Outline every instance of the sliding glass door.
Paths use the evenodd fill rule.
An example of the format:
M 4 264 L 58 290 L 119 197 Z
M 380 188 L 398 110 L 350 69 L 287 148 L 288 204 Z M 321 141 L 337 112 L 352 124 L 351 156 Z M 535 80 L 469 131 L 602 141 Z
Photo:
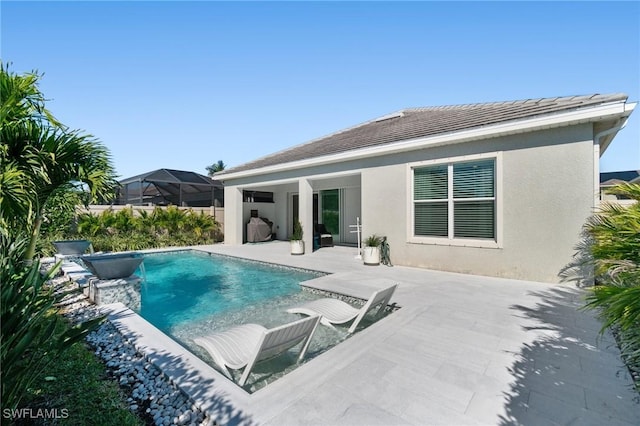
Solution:
M 325 225 L 326 230 L 333 235 L 334 241 L 340 241 L 340 230 L 341 226 L 340 215 L 340 193 L 339 189 L 334 189 L 330 190 L 326 190 L 320 191 L 321 218 L 322 218 L 321 222 Z
M 313 194 L 313 221 L 314 225 L 318 223 L 324 224 L 327 232 L 332 234 L 334 243 L 351 244 L 357 244 L 357 235 L 355 229 L 358 217 L 360 217 L 360 187 L 354 187 L 352 188 L 344 188 L 325 190 L 321 190 Z M 299 219 L 299 195 L 293 192 L 290 199 L 290 216 L 291 220 L 288 231 L 290 235 L 293 229 L 293 225 Z

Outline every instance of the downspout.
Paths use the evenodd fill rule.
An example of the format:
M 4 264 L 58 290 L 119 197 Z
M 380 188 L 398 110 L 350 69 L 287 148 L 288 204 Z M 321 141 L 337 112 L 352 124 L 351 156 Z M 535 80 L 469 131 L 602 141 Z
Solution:
M 599 206 L 600 200 L 600 177 L 599 179 L 600 172 L 599 168 L 600 148 L 600 140 L 604 137 L 618 132 L 623 129 L 626 125 L 628 121 L 629 117 L 627 116 L 621 124 L 600 132 L 594 136 L 594 190 L 595 188 L 594 197 L 594 210 Z

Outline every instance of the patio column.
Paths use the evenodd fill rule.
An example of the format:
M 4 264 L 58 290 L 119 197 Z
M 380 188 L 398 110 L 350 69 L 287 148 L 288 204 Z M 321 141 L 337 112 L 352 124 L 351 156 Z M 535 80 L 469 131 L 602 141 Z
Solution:
M 243 245 L 243 198 L 241 188 L 232 186 L 224 186 L 225 206 L 224 231 L 224 243 L 231 245 Z
M 303 239 L 305 247 L 305 254 L 309 254 L 313 252 L 313 189 L 309 180 L 304 178 L 300 178 L 298 183 L 299 189 L 299 219 L 303 229 L 304 233 Z

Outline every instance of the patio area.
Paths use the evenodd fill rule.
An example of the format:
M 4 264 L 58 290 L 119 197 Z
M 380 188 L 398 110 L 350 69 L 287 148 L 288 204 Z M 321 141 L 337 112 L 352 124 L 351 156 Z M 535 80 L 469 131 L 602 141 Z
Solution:
M 218 418 L 220 424 L 291 425 L 309 424 L 328 425 L 569 425 L 640 425 L 639 395 L 632 388 L 632 381 L 611 335 L 597 336 L 601 325 L 591 312 L 581 312 L 583 291 L 571 285 L 559 285 L 441 272 L 407 267 L 365 266 L 355 258 L 356 249 L 345 247 L 324 248 L 306 256 L 290 256 L 288 242 L 274 241 L 260 244 L 198 246 L 199 250 L 327 272 L 332 274 L 306 283 L 318 288 L 362 298 L 368 297 L 373 288 L 391 280 L 400 284 L 392 300 L 400 309 L 261 390 L 248 394 L 129 311 L 114 309 L 111 317 L 121 331 L 136 339 L 138 347 L 205 410 Z

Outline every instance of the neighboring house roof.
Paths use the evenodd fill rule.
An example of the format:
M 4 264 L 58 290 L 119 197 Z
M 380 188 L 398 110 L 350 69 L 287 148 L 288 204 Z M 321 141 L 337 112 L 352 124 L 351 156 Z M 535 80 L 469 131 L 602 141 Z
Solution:
M 605 95 L 595 94 L 591 95 L 534 99 L 514 101 L 405 109 L 308 142 L 223 171 L 215 176 L 221 179 L 240 172 L 339 154 L 362 149 L 379 147 L 397 142 L 450 134 L 472 129 L 477 129 L 499 124 L 513 122 L 554 115 L 560 113 L 574 111 L 610 103 L 623 103 L 628 99 L 626 94 L 613 94 Z
M 121 185 L 125 185 L 131 183 L 143 181 L 150 182 L 156 182 L 180 184 L 198 185 L 211 186 L 217 183 L 208 177 L 194 172 L 162 168 L 157 170 L 152 171 L 138 175 L 119 181 Z
M 122 203 L 127 203 L 132 200 L 137 200 L 141 191 L 144 202 L 151 201 L 156 202 L 160 199 L 173 204 L 180 205 L 182 201 L 189 202 L 200 199 L 211 201 L 214 189 L 223 189 L 222 182 L 194 172 L 163 168 L 138 175 L 119 181 L 122 188 L 121 193 Z M 125 196 L 128 191 L 124 187 L 131 188 L 126 198 Z M 223 191 L 218 191 L 220 195 Z
M 632 182 L 640 180 L 640 170 L 633 170 L 629 171 L 607 172 L 600 173 L 600 186 L 613 186 L 625 182 Z

